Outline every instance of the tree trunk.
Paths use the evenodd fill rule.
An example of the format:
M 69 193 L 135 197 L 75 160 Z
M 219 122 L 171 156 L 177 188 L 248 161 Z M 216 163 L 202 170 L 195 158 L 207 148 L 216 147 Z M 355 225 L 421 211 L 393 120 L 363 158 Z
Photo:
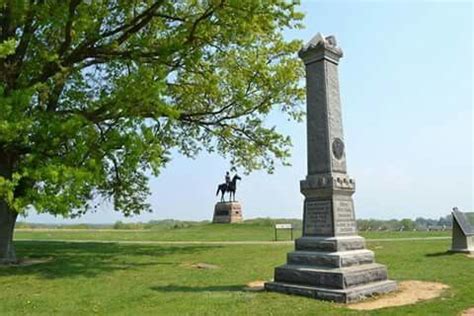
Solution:
M 14 229 L 18 213 L 10 209 L 9 205 L 4 201 L 0 201 L 0 264 L 8 264 L 17 262 L 15 249 L 13 243 L 13 237 Z
M 5 198 L 0 197 L 0 264 L 17 263 L 16 255 L 13 243 L 13 233 L 18 213 L 12 209 L 4 199 Z M 0 150 L 0 177 L 10 180 L 12 176 L 13 156 L 10 154 Z

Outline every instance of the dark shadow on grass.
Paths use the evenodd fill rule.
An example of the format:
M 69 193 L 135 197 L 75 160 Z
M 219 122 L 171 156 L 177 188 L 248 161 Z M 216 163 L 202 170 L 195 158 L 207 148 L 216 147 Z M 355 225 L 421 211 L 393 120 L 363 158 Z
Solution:
M 189 245 L 177 246 L 159 245 L 104 243 L 97 243 L 91 242 L 83 243 L 48 241 L 15 241 L 18 257 L 39 258 L 52 257 L 51 261 L 41 264 L 29 266 L 17 267 L 0 267 L 0 276 L 21 275 L 36 275 L 48 279 L 79 277 L 95 277 L 101 274 L 108 273 L 118 270 L 132 270 L 147 266 L 178 265 L 182 263 L 170 261 L 168 255 L 191 254 L 222 247 L 215 245 Z
M 188 286 L 170 285 L 165 286 L 155 286 L 151 287 L 151 290 L 162 292 L 243 292 L 245 285 L 228 285 L 214 286 L 194 287 Z
M 457 254 L 458 253 L 450 251 L 446 251 L 444 252 L 430 253 L 425 255 L 425 256 L 430 257 L 434 257 L 449 256 Z

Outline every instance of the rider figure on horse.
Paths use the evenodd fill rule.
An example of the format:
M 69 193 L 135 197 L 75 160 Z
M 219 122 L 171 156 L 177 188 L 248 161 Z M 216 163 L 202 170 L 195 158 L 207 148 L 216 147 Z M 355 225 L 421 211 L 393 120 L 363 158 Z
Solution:
M 230 174 L 229 171 L 227 171 L 225 177 L 225 183 L 228 190 L 230 188 L 231 180 Z

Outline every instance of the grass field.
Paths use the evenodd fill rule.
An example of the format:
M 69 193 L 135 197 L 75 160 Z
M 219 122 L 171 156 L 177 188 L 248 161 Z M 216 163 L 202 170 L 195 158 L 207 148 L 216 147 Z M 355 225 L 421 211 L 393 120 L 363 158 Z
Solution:
M 210 225 L 206 228 L 189 228 L 165 232 L 123 231 L 21 231 L 16 234 L 18 256 L 36 258 L 52 257 L 50 262 L 24 267 L 0 267 L 0 315 L 89 315 L 93 314 L 142 315 L 457 315 L 463 310 L 474 305 L 474 260 L 460 254 L 446 254 L 450 244 L 450 239 L 402 240 L 383 241 L 379 239 L 426 237 L 431 236 L 449 236 L 445 233 L 402 232 L 398 233 L 380 232 L 367 234 L 369 248 L 375 251 L 378 262 L 388 265 L 391 278 L 398 280 L 424 280 L 442 282 L 452 287 L 441 298 L 403 307 L 390 308 L 369 312 L 351 311 L 342 305 L 274 293 L 244 291 L 247 282 L 272 279 L 274 267 L 285 262 L 286 253 L 294 247 L 290 244 L 273 243 L 244 245 L 212 244 L 187 244 L 177 245 L 102 243 L 92 242 L 76 243 L 51 239 L 136 240 L 256 240 L 267 241 L 274 237 L 272 228 L 262 231 L 243 225 Z M 196 263 L 206 263 L 218 266 L 218 269 L 197 269 L 191 266 Z M 34 241 L 20 240 L 36 238 L 52 241 Z
M 16 240 L 26 239 L 43 240 L 81 240 L 124 241 L 270 241 L 274 240 L 274 229 L 272 225 L 250 224 L 234 224 L 230 225 L 214 224 L 205 224 L 186 228 L 172 229 L 168 228 L 149 230 L 107 230 L 101 229 L 95 230 L 73 229 L 69 230 L 65 229 L 22 229 L 16 231 Z M 379 232 L 374 231 L 370 232 L 362 232 L 361 235 L 369 239 L 388 238 L 401 238 L 444 237 L 449 237 L 451 232 Z M 278 240 L 289 240 L 290 236 L 289 231 L 283 230 L 278 232 Z M 301 230 L 294 231 L 294 238 L 301 236 Z

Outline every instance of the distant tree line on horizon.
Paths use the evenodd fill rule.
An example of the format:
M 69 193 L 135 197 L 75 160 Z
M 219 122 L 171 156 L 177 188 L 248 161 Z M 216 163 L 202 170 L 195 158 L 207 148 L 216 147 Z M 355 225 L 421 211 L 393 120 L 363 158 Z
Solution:
M 369 219 L 361 219 L 357 220 L 358 229 L 361 231 L 372 231 L 370 230 L 388 231 L 405 230 L 403 231 L 424 230 L 440 230 L 451 229 L 452 225 L 452 215 L 447 215 L 438 219 L 432 219 L 428 218 L 418 217 L 414 220 L 406 218 L 400 220 L 394 219 L 387 220 Z
M 72 229 L 105 229 L 128 230 L 151 230 L 174 229 L 183 229 L 195 226 L 210 224 L 209 220 L 199 221 L 185 221 L 169 219 L 163 220 L 152 220 L 145 223 L 141 222 L 130 223 L 118 221 L 113 224 L 89 224 L 85 223 L 77 224 L 45 224 L 21 222 L 17 222 L 17 228 L 42 228 L 59 229 L 63 228 Z M 357 223 L 359 231 L 388 231 L 439 230 L 451 229 L 452 225 L 452 215 L 447 215 L 438 219 L 434 219 L 419 217 L 414 220 L 408 218 L 384 220 L 378 219 L 358 219 Z M 292 224 L 297 231 L 302 229 L 302 219 L 273 218 L 256 218 L 243 221 L 243 225 L 251 225 L 265 227 L 272 227 L 276 224 L 287 223 Z

